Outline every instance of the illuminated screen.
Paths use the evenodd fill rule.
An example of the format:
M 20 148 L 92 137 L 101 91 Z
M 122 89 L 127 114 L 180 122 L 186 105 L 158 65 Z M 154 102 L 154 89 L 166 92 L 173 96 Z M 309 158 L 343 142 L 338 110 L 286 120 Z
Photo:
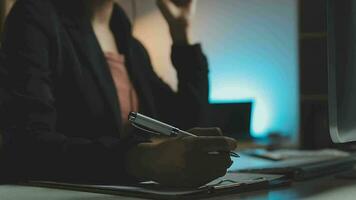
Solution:
M 208 56 L 210 65 L 210 103 L 254 101 L 252 117 L 252 137 L 263 137 L 270 133 L 279 133 L 293 138 L 297 137 L 299 119 L 298 96 L 298 35 L 297 0 L 204 0 L 198 2 L 197 13 L 195 25 L 200 27 L 194 30 L 194 35 L 196 39 L 201 41 Z
M 197 11 L 192 28 L 195 41 L 201 42 L 204 50 L 208 57 L 210 66 L 210 102 L 213 103 L 254 101 L 252 117 L 252 137 L 263 137 L 270 133 L 279 133 L 297 139 L 299 119 L 298 96 L 298 43 L 297 0 L 198 0 Z M 167 25 L 156 7 L 155 0 L 142 0 L 137 2 L 137 19 L 135 23 L 135 36 L 141 40 L 149 51 L 155 70 L 161 78 L 175 88 L 177 84 L 176 75 L 170 61 L 170 51 L 171 41 Z M 119 0 L 130 5 L 131 0 L 124 1 Z

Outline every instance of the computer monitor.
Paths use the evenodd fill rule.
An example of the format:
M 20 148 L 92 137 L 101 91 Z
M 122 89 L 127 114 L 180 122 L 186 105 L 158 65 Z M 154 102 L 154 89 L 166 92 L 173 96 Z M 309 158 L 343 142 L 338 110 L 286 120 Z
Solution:
M 328 0 L 328 55 L 329 92 L 329 114 L 330 132 L 333 142 L 338 143 L 356 142 L 356 0 Z
M 212 127 L 220 127 L 225 135 L 231 137 L 241 140 L 247 139 L 252 139 L 251 132 L 251 122 L 253 102 L 241 102 L 239 103 L 214 103 L 209 105 L 207 121 L 203 126 Z

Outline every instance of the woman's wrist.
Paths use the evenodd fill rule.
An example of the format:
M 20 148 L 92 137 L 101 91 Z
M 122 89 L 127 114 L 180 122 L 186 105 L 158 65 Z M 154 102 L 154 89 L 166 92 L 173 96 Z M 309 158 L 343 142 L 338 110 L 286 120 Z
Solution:
M 154 160 L 152 154 L 153 156 L 153 145 L 155 144 L 147 143 L 141 143 L 129 150 L 126 157 L 126 169 L 127 173 L 141 181 L 145 181 L 152 180 L 152 179 L 154 175 L 154 169 L 153 164 Z
M 192 44 L 191 33 L 190 28 L 186 27 L 187 28 L 183 28 L 171 27 L 170 30 L 171 35 L 173 43 L 179 45 L 190 45 Z

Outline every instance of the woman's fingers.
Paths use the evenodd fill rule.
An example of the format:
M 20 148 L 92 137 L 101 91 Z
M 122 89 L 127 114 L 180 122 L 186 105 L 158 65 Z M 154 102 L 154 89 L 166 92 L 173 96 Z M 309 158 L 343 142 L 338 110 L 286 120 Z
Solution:
M 195 128 L 188 130 L 188 132 L 198 136 L 223 136 L 222 130 L 221 129 L 216 127 L 217 128 Z
M 157 0 L 156 3 L 162 14 L 166 19 L 166 20 L 170 21 L 174 20 L 175 16 L 174 18 L 174 7 L 173 3 L 169 0 Z
M 181 18 L 182 17 L 188 18 L 192 16 L 195 12 L 196 5 L 197 1 L 195 0 L 156 0 L 156 3 L 161 12 L 166 19 L 170 22 L 172 22 Z
M 176 6 L 181 7 L 186 7 L 190 5 L 193 1 L 194 0 L 171 0 Z
M 229 152 L 235 150 L 237 147 L 237 143 L 235 139 L 226 137 L 216 136 L 202 136 L 198 137 L 193 137 L 189 139 L 192 140 L 190 144 L 186 144 L 188 145 L 192 145 L 191 149 L 198 151 L 207 152 L 221 152 L 219 151 L 225 152 Z
M 207 153 L 201 153 L 193 152 L 188 156 L 187 163 L 186 172 L 184 173 L 185 179 L 191 179 L 191 183 L 195 185 L 200 185 L 205 184 L 217 178 L 225 175 L 228 169 L 232 164 L 231 158 L 228 153 L 224 153 L 211 155 Z
M 158 144 L 153 144 L 151 151 L 147 151 L 149 159 L 153 163 L 150 163 L 154 172 L 149 172 L 154 180 L 162 184 L 170 186 L 190 186 L 194 187 L 203 185 L 225 174 L 232 163 L 230 156 L 230 151 L 236 149 L 236 141 L 231 138 L 219 136 L 203 136 L 197 137 L 188 136 L 184 137 L 178 137 L 166 140 Z M 216 129 L 212 131 L 216 134 L 220 131 Z
M 226 171 L 233 163 L 228 152 L 221 152 L 218 154 L 207 154 L 206 156 L 209 162 L 213 169 L 221 170 L 225 170 Z

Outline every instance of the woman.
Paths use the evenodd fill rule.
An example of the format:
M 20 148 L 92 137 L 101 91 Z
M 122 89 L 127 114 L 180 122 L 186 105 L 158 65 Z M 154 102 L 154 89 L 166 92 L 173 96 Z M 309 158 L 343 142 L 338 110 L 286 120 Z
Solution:
M 0 39 L 1 39 L 3 28 L 4 23 L 7 15 L 15 2 L 15 0 L 1 0 L 0 3 Z M 6 117 L 1 114 L 5 112 L 2 110 L 3 106 L 2 107 L 3 102 L 7 101 L 9 97 L 6 91 L 4 89 L 6 88 L 0 87 L 0 128 L 3 127 L 3 124 L 6 118 Z M 2 86 L 6 84 L 5 81 L 7 74 L 2 66 L 3 56 L 0 51 L 0 85 Z M 1 128 L 0 129 L 0 154 L 1 156 L 2 148 L 2 133 Z M 1 41 L 0 43 L 0 48 L 1 46 Z
M 191 131 L 197 134 L 211 136 L 170 138 L 159 142 L 151 142 L 128 126 L 127 116 L 130 111 L 137 111 L 184 128 L 192 127 L 196 125 L 207 103 L 208 96 L 207 63 L 199 45 L 191 45 L 189 39 L 190 16 L 193 5 L 193 1 L 183 1 L 157 0 L 158 4 L 170 27 L 173 42 L 172 59 L 179 77 L 179 89 L 176 94 L 154 74 L 147 52 L 143 46 L 132 36 L 130 24 L 125 14 L 112 0 L 18 0 L 7 20 L 3 42 L 4 59 L 5 67 L 10 77 L 7 86 L 12 96 L 11 105 L 7 106 L 10 119 L 3 136 L 6 159 L 11 165 L 11 169 L 21 178 L 69 181 L 102 182 L 106 183 L 113 182 L 127 183 L 145 180 L 153 180 L 165 185 L 178 186 L 199 186 L 225 174 L 227 169 L 232 163 L 228 153 L 210 154 L 208 152 L 230 151 L 236 147 L 234 139 L 218 136 L 221 131 L 214 129 L 197 129 Z
M 7 15 L 11 9 L 16 0 L 1 0 L 0 3 L 0 39 L 1 37 L 2 30 L 3 28 L 3 24 Z

